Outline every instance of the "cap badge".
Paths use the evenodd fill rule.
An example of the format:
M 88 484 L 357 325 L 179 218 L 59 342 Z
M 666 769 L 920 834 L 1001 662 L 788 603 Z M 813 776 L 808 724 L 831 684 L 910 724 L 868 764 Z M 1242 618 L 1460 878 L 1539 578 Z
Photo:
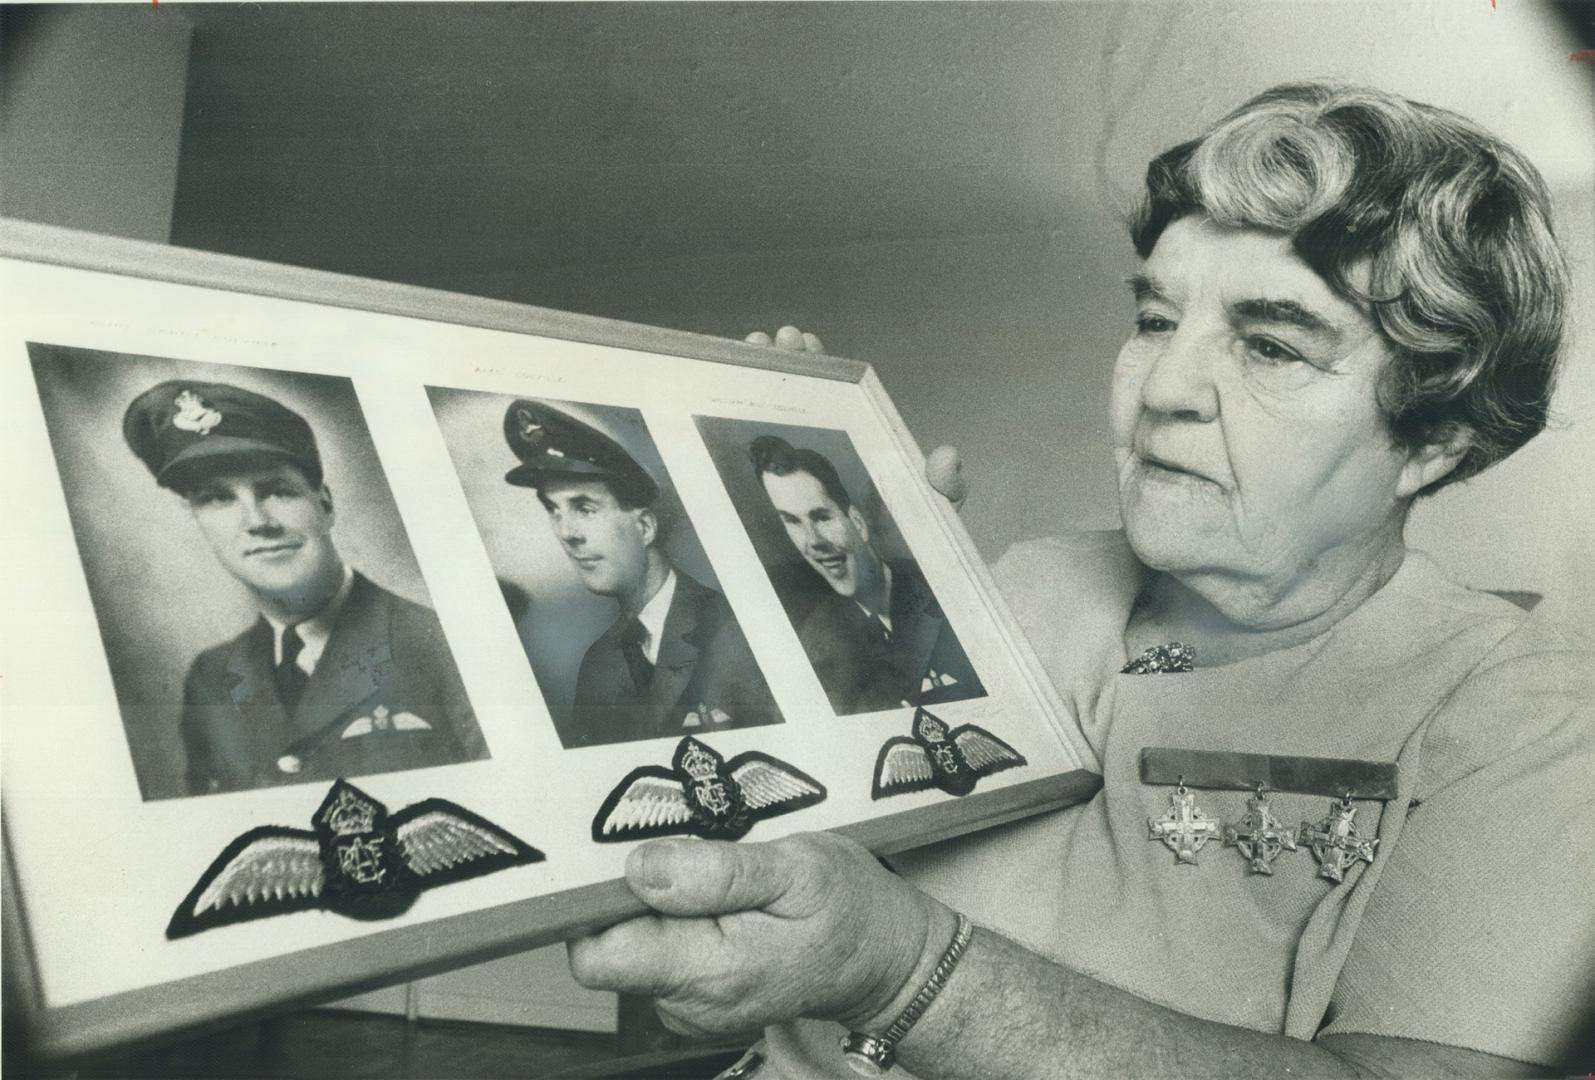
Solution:
M 525 409 L 518 409 L 515 414 L 521 438 L 529 442 L 534 440 L 539 432 L 543 431 L 543 425 L 536 422 L 532 413 Z
M 209 406 L 197 393 L 186 389 L 175 398 L 174 403 L 177 410 L 172 419 L 172 424 L 177 428 L 204 436 L 222 421 L 223 413 Z

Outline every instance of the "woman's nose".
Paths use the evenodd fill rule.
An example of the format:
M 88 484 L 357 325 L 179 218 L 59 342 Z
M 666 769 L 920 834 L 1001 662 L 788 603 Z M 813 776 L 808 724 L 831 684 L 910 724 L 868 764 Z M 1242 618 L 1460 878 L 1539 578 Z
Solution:
M 1172 332 L 1156 357 L 1141 386 L 1141 400 L 1149 411 L 1177 418 L 1201 422 L 1213 421 L 1218 412 L 1218 399 L 1213 377 L 1215 364 L 1222 358 L 1223 346 L 1215 334 L 1182 327 Z

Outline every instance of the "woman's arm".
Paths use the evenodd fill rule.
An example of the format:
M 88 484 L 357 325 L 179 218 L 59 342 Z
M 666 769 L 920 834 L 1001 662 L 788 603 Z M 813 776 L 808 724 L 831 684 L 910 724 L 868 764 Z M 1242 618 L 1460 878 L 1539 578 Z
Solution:
M 864 848 L 831 834 L 809 834 L 762 844 L 664 840 L 641 846 L 628 859 L 627 879 L 635 893 L 657 912 L 570 944 L 571 970 L 584 986 L 652 995 L 668 1027 L 700 1036 L 741 1031 L 802 1017 L 832 1020 L 859 1031 L 884 1032 L 924 982 L 951 940 L 956 919 L 951 910 L 882 868 Z M 1476 1052 L 1404 1039 L 1348 1034 L 1312 1043 L 1201 1020 L 1143 1000 L 1058 965 L 990 931 L 980 929 L 946 986 L 898 1048 L 898 1061 L 925 1080 L 940 1078 L 1289 1075 L 1314 1077 L 1535 1075 L 1531 1066 Z

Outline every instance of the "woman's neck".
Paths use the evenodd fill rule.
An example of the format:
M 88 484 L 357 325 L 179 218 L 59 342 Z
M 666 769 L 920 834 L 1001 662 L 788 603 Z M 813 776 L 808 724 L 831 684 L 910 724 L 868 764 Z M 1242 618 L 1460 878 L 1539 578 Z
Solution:
M 1148 648 L 1176 641 L 1196 647 L 1196 667 L 1217 666 L 1293 647 L 1323 634 L 1360 606 L 1393 576 L 1405 558 L 1406 548 L 1398 533 L 1392 541 L 1358 558 L 1326 559 L 1313 566 L 1313 572 L 1283 588 L 1269 589 L 1254 582 L 1232 581 L 1210 574 L 1189 577 L 1153 570 L 1138 596 L 1124 631 L 1127 656 L 1136 657 Z

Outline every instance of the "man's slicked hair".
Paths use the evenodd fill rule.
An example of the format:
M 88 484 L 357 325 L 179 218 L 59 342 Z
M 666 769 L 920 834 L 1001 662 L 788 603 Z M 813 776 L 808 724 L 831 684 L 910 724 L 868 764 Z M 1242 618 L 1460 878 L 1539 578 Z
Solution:
M 795 472 L 805 472 L 815 477 L 826 493 L 844 514 L 854 505 L 835 468 L 827 457 L 812 449 L 793 446 L 778 436 L 763 435 L 755 438 L 749 445 L 749 455 L 755 470 L 762 480 L 762 475 L 768 473 L 778 476 L 785 476 Z
M 1145 197 L 1131 229 L 1136 251 L 1145 259 L 1171 221 L 1197 213 L 1225 226 L 1263 229 L 1288 234 L 1298 255 L 1339 294 L 1365 307 L 1396 353 L 1379 386 L 1379 404 L 1397 444 L 1412 449 L 1466 435 L 1470 445 L 1454 470 L 1423 492 L 1466 478 L 1517 450 L 1546 426 L 1560 348 L 1567 286 L 1565 263 L 1552 234 L 1548 193 L 1538 172 L 1520 153 L 1460 114 L 1368 88 L 1302 82 L 1275 87 L 1246 102 L 1201 137 L 1161 153 L 1148 167 Z M 1366 292 L 1355 283 L 1364 266 L 1369 274 Z

